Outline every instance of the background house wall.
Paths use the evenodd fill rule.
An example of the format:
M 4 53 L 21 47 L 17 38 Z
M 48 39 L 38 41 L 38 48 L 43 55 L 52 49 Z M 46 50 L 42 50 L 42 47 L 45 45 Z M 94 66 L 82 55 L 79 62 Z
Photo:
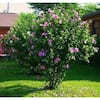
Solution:
M 32 10 L 29 5 L 26 3 L 0 3 L 0 54 L 4 53 L 3 52 L 2 45 L 1 41 L 2 35 L 7 34 L 11 26 L 13 26 L 13 25 L 15 22 L 15 20 L 18 14 L 23 13 L 32 13 L 33 12 L 33 8 Z
M 0 35 L 3 34 L 7 34 L 10 28 L 11 27 L 0 27 Z
M 96 11 L 92 13 L 84 15 L 82 19 L 85 21 L 89 21 L 90 33 L 93 34 L 98 34 L 96 35 L 100 36 L 100 10 L 99 10 L 97 11 Z
M 0 13 L 0 54 L 2 54 L 3 53 L 2 44 L 1 40 L 3 35 L 7 34 L 10 29 L 10 27 L 11 27 L 16 23 L 18 16 L 16 13 Z

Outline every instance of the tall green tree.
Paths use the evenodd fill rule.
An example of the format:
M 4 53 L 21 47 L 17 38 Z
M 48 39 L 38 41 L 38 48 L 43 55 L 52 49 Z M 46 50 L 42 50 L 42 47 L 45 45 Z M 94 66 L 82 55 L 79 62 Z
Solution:
M 66 9 L 70 9 L 68 8 L 73 9 L 74 7 L 74 9 L 78 7 L 78 4 L 76 3 L 28 3 L 33 10 L 34 8 L 36 12 L 42 11 L 46 12 L 49 8 L 53 9 L 57 7 L 57 8 L 61 8 L 62 7 Z
M 28 3 L 33 10 L 34 8 L 36 12 L 43 11 L 45 12 L 46 11 L 50 8 L 53 9 L 56 5 L 56 3 Z
M 46 12 L 49 8 L 53 9 L 58 8 L 59 9 L 63 8 L 67 10 L 69 13 L 70 15 L 72 11 L 75 10 L 79 12 L 80 16 L 84 16 L 82 15 L 95 11 L 97 7 L 95 2 L 94 4 L 88 3 L 83 4 L 77 3 L 28 3 L 32 9 L 35 9 L 35 12 L 38 13 L 41 11 Z M 83 5 L 85 6 L 82 6 Z

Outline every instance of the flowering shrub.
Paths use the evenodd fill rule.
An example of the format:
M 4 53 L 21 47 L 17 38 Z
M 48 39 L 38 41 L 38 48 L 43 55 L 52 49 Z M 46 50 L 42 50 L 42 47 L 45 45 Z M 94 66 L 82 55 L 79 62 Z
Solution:
M 34 25 L 34 32 L 36 33 L 33 40 L 34 46 L 34 57 L 36 58 L 35 61 L 37 61 L 36 65 L 33 67 L 38 66 L 45 66 L 44 69 L 47 79 L 47 87 L 51 89 L 56 88 L 58 85 L 63 79 L 66 74 L 66 72 L 70 65 L 69 66 L 70 61 L 75 60 L 73 61 L 80 60 L 84 60 L 88 62 L 89 62 L 88 58 L 94 54 L 94 52 L 97 52 L 97 48 L 94 47 L 95 41 L 95 40 L 94 36 L 90 36 L 88 29 L 88 25 L 87 22 L 83 21 L 83 23 L 78 13 L 79 12 L 73 11 L 73 13 L 70 17 L 70 15 L 66 13 L 66 10 L 57 10 L 57 9 L 54 11 L 50 9 L 49 9 L 47 14 L 44 15 L 44 17 L 38 19 Z
M 5 53 L 7 53 L 11 54 L 11 56 L 17 60 L 19 64 L 20 62 L 21 66 L 25 63 L 26 63 L 28 58 L 27 58 L 28 56 L 28 52 L 29 54 L 28 50 L 30 49 L 28 49 L 30 45 L 29 45 L 30 43 L 28 42 L 30 37 L 30 35 L 34 35 L 32 34 L 30 34 L 30 30 L 32 30 L 32 26 L 33 22 L 32 24 L 33 17 L 35 17 L 35 15 L 30 14 L 26 14 L 22 13 L 19 17 L 17 24 L 13 27 L 11 28 L 7 36 L 6 34 L 3 39 L 3 46 Z M 33 49 L 33 46 L 32 47 Z
M 88 29 L 88 25 L 87 22 L 82 22 L 80 17 L 77 11 L 73 11 L 72 15 L 68 14 L 65 9 L 57 9 L 54 11 L 50 9 L 47 10 L 49 11 L 45 14 L 38 17 L 33 20 L 33 23 L 25 25 L 27 24 L 24 24 L 28 22 L 29 21 L 25 20 L 25 23 L 17 24 L 18 25 L 12 28 L 10 34 L 11 36 L 12 37 L 7 39 L 9 39 L 10 47 L 13 49 L 15 56 L 19 56 L 16 58 L 20 60 L 18 61 L 25 61 L 25 63 L 27 62 L 31 69 L 35 69 L 36 68 L 44 73 L 46 78 L 46 88 L 53 89 L 54 89 L 61 83 L 64 78 L 66 74 L 67 69 L 71 66 L 69 65 L 71 61 L 83 60 L 89 62 L 88 58 L 95 54 L 93 53 L 98 51 L 96 47 L 94 47 L 95 43 L 95 38 L 94 36 L 90 36 Z M 37 79 L 39 79 L 42 77 L 39 75 L 38 74 Z

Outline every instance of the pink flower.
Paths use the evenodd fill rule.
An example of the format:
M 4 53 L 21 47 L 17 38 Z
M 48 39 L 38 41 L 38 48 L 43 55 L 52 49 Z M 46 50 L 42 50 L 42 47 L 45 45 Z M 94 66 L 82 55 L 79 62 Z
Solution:
M 48 22 L 45 22 L 43 26 L 48 26 L 49 25 Z
M 77 17 L 79 15 L 77 11 L 75 10 L 73 10 L 74 13 Z
M 65 67 L 66 68 L 68 69 L 70 67 L 68 63 Z
M 48 44 L 52 44 L 52 41 L 54 40 L 50 39 L 48 40 Z
M 34 49 L 34 45 L 33 46 L 32 44 L 31 49 Z
M 49 7 L 48 12 L 52 14 L 54 13 L 54 10 L 51 10 Z
M 51 24 L 52 28 L 54 28 L 54 24 L 53 23 Z
M 73 23 L 74 21 L 74 19 L 72 18 L 70 18 L 70 22 Z
M 74 53 L 74 49 L 73 48 L 69 48 L 69 52 L 72 53 Z
M 56 59 L 55 57 L 55 63 L 57 63 L 61 60 L 58 56 Z
M 74 52 L 79 52 L 79 50 L 76 46 L 76 48 L 74 48 Z
M 41 67 L 40 65 L 40 69 L 45 69 L 46 68 L 43 64 Z
M 44 26 L 45 27 L 49 25 L 49 23 L 48 22 L 44 22 L 44 24 L 40 24 L 40 26 Z
M 79 52 L 79 50 L 76 46 L 76 48 L 69 48 L 69 52 L 71 53 L 75 53 Z
M 59 18 L 56 14 L 52 14 L 52 18 L 57 19 Z
M 4 36 L 1 34 L 0 37 L 1 38 Z
M 40 75 L 38 75 L 35 77 L 39 80 L 40 79 Z
M 35 34 L 35 32 L 32 32 L 32 36 L 36 35 Z
M 86 23 L 87 25 L 87 21 L 83 21 L 80 25 L 81 26 L 85 25 Z
M 44 51 L 39 51 L 39 52 L 38 56 L 42 57 L 46 55 Z
M 42 36 L 47 36 L 47 33 L 45 32 L 40 35 Z

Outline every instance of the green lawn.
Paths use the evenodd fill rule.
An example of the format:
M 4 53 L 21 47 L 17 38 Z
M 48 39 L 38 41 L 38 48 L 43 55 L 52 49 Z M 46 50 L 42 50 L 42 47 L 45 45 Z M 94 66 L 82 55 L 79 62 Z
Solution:
M 18 66 L 15 62 L 9 61 L 10 62 L 6 61 L 7 62 L 2 61 L 1 63 L 0 61 L 0 96 L 9 97 L 7 96 L 22 97 L 99 97 L 100 95 L 100 67 L 98 66 L 92 65 L 91 67 L 89 64 L 77 63 L 72 63 L 70 68 L 66 74 L 66 78 L 65 79 L 62 83 L 58 88 L 59 89 L 53 90 L 45 90 L 41 89 L 43 88 L 45 83 L 44 83 L 43 79 L 39 80 L 36 80 L 36 77 L 31 75 L 27 75 L 26 73 L 28 70 L 24 68 Z

